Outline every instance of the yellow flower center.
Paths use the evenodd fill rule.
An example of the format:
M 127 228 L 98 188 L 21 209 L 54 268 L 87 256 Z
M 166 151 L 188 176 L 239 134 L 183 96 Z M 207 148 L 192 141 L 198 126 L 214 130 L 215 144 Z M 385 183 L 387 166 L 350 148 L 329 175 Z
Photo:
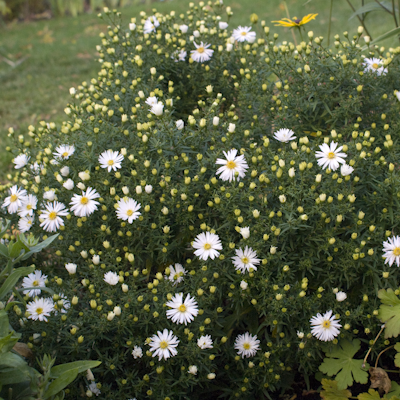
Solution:
M 168 347 L 168 343 L 165 341 L 161 341 L 160 344 L 160 348 L 162 349 L 166 349 Z
M 374 69 L 378 69 L 379 68 L 379 64 L 375 63 L 373 63 L 372 66 Z
M 242 36 L 246 36 L 247 32 L 244 31 L 242 32 L 241 33 Z
M 110 166 L 114 164 L 114 160 L 110 160 L 106 163 L 108 163 L 109 166 L 110 164 Z
M 211 245 L 207 243 L 204 245 L 204 249 L 207 250 L 211 249 Z
M 329 152 L 327 156 L 330 160 L 331 159 L 335 158 L 335 153 L 333 152 Z
M 26 207 L 27 211 L 28 210 L 32 209 L 32 205 L 31 204 L 27 204 Z
M 325 329 L 329 329 L 331 325 L 331 321 L 329 320 L 327 320 L 323 322 L 322 327 Z
M 249 343 L 245 343 L 244 342 L 243 347 L 245 350 L 249 350 L 250 348 L 250 344 Z
M 36 309 L 36 313 L 38 314 L 42 314 L 43 312 L 43 308 L 39 307 Z
M 249 263 L 249 259 L 246 257 L 242 257 L 241 262 L 242 260 L 243 264 L 248 264 Z
M 32 285 L 35 286 L 39 286 L 39 284 L 38 280 L 36 280 L 32 282 Z
M 183 304 L 179 306 L 178 309 L 180 312 L 185 312 L 186 310 L 186 306 Z
M 15 194 L 14 194 L 10 196 L 10 202 L 14 202 L 18 200 L 18 196 Z
M 237 165 L 234 161 L 228 161 L 226 165 L 227 168 L 230 169 L 235 169 Z
M 56 219 L 57 215 L 58 214 L 54 211 L 50 212 L 48 217 L 49 217 L 50 220 L 52 220 Z
M 400 256 L 400 247 L 396 247 L 393 251 L 393 255 L 397 257 L 398 256 Z
M 131 209 L 127 210 L 126 214 L 129 216 L 131 216 L 133 214 L 133 210 L 129 210 Z
M 62 157 L 68 157 L 69 154 L 66 150 L 63 154 L 62 152 Z
M 83 196 L 81 199 L 80 203 L 84 205 L 88 203 L 89 199 L 88 198 Z
M 198 48 L 197 49 L 198 54 L 199 53 L 203 53 L 205 51 L 204 47 L 200 47 Z

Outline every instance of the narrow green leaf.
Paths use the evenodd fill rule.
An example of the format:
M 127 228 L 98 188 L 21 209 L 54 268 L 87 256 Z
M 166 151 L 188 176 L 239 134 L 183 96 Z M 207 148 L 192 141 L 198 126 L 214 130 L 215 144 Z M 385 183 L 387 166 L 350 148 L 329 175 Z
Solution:
M 0 310 L 0 338 L 3 337 L 7 336 L 9 332 L 9 321 L 7 312 L 4 310 Z
M 7 366 L 16 368 L 22 368 L 27 365 L 26 364 L 25 360 L 23 358 L 16 354 L 11 352 L 7 352 L 6 354 L 2 354 L 1 358 L 0 359 L 0 369 L 3 367 L 7 367 Z
M 384 8 L 377 3 L 375 2 L 371 2 L 366 4 L 358 9 L 350 16 L 349 20 L 350 20 L 358 15 L 365 14 L 369 12 L 378 11 L 385 11 Z M 391 10 L 389 11 L 393 12 L 392 3 L 385 1 L 381 2 L 381 3 L 385 8 Z
M 74 369 L 72 369 L 64 373 L 50 384 L 45 393 L 43 398 L 48 399 L 53 396 L 60 392 L 62 390 L 69 384 L 74 381 L 78 374 L 78 368 Z
M 400 26 L 389 31 L 370 42 L 370 45 L 373 45 L 378 43 L 384 40 L 394 36 L 400 34 Z M 367 50 L 368 48 L 368 46 L 364 46 L 360 49 L 363 51 Z
M 92 369 L 96 367 L 102 363 L 98 361 L 83 360 L 81 361 L 72 362 L 55 366 L 51 368 L 50 375 L 51 378 L 57 378 L 64 374 L 65 373 L 71 370 L 77 369 L 79 374 L 80 373 L 85 371 L 88 369 Z
M 0 365 L 1 365 L 2 360 L 9 351 L 14 347 L 15 343 L 17 343 L 19 339 L 18 337 L 14 336 L 13 335 L 14 331 L 5 336 L 0 338 L 0 352 L 1 356 Z
M 56 234 L 51 236 L 42 242 L 31 248 L 27 253 L 23 255 L 22 260 L 26 260 L 28 258 L 33 254 L 39 252 L 51 244 L 59 235 L 60 234 Z
M 19 279 L 23 276 L 25 276 L 34 271 L 35 267 L 22 267 L 17 269 L 16 269 L 11 273 L 3 284 L 0 289 L 0 300 L 2 300 L 6 295 L 9 292 L 14 288 Z

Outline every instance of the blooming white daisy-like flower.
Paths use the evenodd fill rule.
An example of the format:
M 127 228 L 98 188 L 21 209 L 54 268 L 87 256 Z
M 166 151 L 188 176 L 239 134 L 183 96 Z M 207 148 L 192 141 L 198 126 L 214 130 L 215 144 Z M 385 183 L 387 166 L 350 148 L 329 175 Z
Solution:
M 395 261 L 398 267 L 400 267 L 400 236 L 393 236 L 383 243 L 383 249 L 384 253 L 383 257 L 385 260 L 385 264 L 388 263 L 391 267 Z
M 197 375 L 198 370 L 197 366 L 193 365 L 192 365 L 188 367 L 188 373 L 192 374 L 193 375 Z
M 384 61 L 380 59 L 376 58 L 364 58 L 364 64 L 363 64 L 365 67 L 364 72 L 372 72 L 377 74 L 378 76 L 387 74 L 388 70 L 388 69 L 384 67 Z
M 251 43 L 255 42 L 256 34 L 255 32 L 251 32 L 252 27 L 245 27 L 239 26 L 238 28 L 233 30 L 232 35 L 232 36 L 236 41 L 241 42 L 247 41 Z
M 73 263 L 69 263 L 65 264 L 65 267 L 69 274 L 72 275 L 76 273 L 77 265 Z
M 45 200 L 54 201 L 56 198 L 55 191 L 53 190 L 50 190 L 46 191 L 43 195 L 43 199 Z
M 319 146 L 321 151 L 316 151 L 315 155 L 318 160 L 318 164 L 324 169 L 328 167 L 330 170 L 335 171 L 339 166 L 339 164 L 345 164 L 344 158 L 348 156 L 341 151 L 344 146 L 337 148 L 338 144 L 332 141 L 330 145 L 325 143 Z
M 332 341 L 335 337 L 339 335 L 341 326 L 339 323 L 340 320 L 336 320 L 336 317 L 333 315 L 332 317 L 332 310 L 331 310 L 322 315 L 319 313 L 311 318 L 310 321 L 312 327 L 311 332 L 318 339 L 322 341 Z
M 165 278 L 169 279 L 174 285 L 176 285 L 182 281 L 183 281 L 184 277 L 184 276 L 187 272 L 180 263 L 176 263 L 175 266 L 170 265 L 169 268 L 170 272 L 168 277 Z
M 80 217 L 86 217 L 93 213 L 97 209 L 97 205 L 101 203 L 100 202 L 93 200 L 100 197 L 100 194 L 94 189 L 88 187 L 86 191 L 82 191 L 82 195 L 78 195 L 76 194 L 71 198 L 71 202 L 69 203 L 72 207 L 69 210 L 74 211 L 74 215 Z
M 203 335 L 197 340 L 197 344 L 200 349 L 212 349 L 213 347 L 213 341 L 210 335 Z
M 13 159 L 13 163 L 15 164 L 15 169 L 19 169 L 24 167 L 28 162 L 30 158 L 25 154 L 21 154 L 19 155 Z
M 22 200 L 22 204 L 21 206 L 18 210 L 18 214 L 20 217 L 31 216 L 32 216 L 37 206 L 37 199 L 35 195 L 29 194 Z
M 186 33 L 188 29 L 188 26 L 184 24 L 183 24 L 179 26 L 179 28 L 182 33 Z
M 47 275 L 42 275 L 42 271 L 38 270 L 35 270 L 35 271 L 31 273 L 27 276 L 23 278 L 22 285 L 23 288 L 32 288 L 34 289 L 25 290 L 23 292 L 24 294 L 28 294 L 29 297 L 33 297 L 37 296 L 41 294 L 41 287 L 45 287 L 46 286 L 45 281 L 47 279 Z M 35 289 L 36 287 L 39 289 Z
M 10 188 L 10 196 L 6 197 L 4 203 L 3 202 L 3 207 L 7 207 L 8 214 L 12 214 L 17 212 L 18 210 L 22 205 L 27 196 L 27 191 L 24 189 L 20 188 L 19 189 L 17 185 L 15 185 Z
M 119 276 L 117 273 L 110 271 L 108 271 L 108 272 L 104 274 L 104 281 L 109 284 L 113 286 L 117 284 L 118 284 L 119 280 Z
M 213 54 L 214 50 L 208 48 L 212 45 L 211 44 L 204 43 L 202 41 L 199 45 L 194 42 L 193 42 L 196 48 L 196 50 L 191 50 L 191 58 L 196 62 L 200 62 L 209 61 L 211 58 Z
M 131 223 L 138 218 L 141 214 L 138 210 L 141 208 L 141 204 L 137 202 L 131 198 L 124 197 L 117 202 L 117 208 L 116 210 L 117 218 L 126 221 L 128 221 L 128 223 Z
M 296 136 L 294 136 L 294 132 L 290 129 L 283 128 L 274 133 L 274 138 L 279 141 L 282 142 L 287 143 L 292 140 L 296 139 Z
M 155 16 L 151 16 L 145 21 L 144 26 L 143 32 L 144 34 L 148 34 L 152 32 L 156 32 L 156 29 L 160 24 L 158 20 Z
M 159 356 L 159 361 L 164 358 L 167 359 L 176 355 L 177 353 L 176 347 L 177 347 L 179 343 L 179 339 L 175 336 L 171 330 L 164 329 L 163 332 L 159 331 L 154 335 L 150 339 L 150 352 L 152 352 L 153 357 Z
M 222 250 L 222 245 L 218 235 L 208 232 L 203 232 L 198 235 L 194 241 L 192 247 L 197 250 L 193 253 L 201 259 L 205 261 L 210 257 L 212 260 L 220 254 L 218 250 Z
M 116 171 L 116 170 L 121 168 L 121 162 L 123 161 L 124 157 L 124 156 L 117 151 L 113 151 L 109 149 L 110 150 L 104 151 L 106 152 L 101 153 L 98 160 L 102 168 L 107 168 L 109 173 L 111 170 Z
M 184 61 L 186 60 L 187 52 L 183 49 L 179 49 L 181 50 L 176 50 L 171 56 L 171 57 L 175 62 Z
M 60 217 L 68 215 L 68 211 L 63 203 L 55 201 L 52 203 L 45 204 L 46 210 L 40 210 L 42 214 L 38 217 L 44 221 L 39 225 L 48 232 L 53 232 L 57 230 L 60 226 L 64 226 L 64 220 Z
M 336 293 L 336 299 L 338 302 L 342 302 L 342 301 L 346 300 L 347 296 L 346 292 L 340 291 Z
M 351 174 L 354 170 L 354 168 L 349 165 L 347 165 L 346 163 L 342 165 L 340 171 L 342 176 L 346 176 Z
M 134 346 L 134 347 L 132 351 L 132 355 L 134 359 L 141 358 L 143 354 L 142 348 L 138 346 Z
M 26 310 L 29 314 L 28 318 L 34 320 L 46 321 L 47 323 L 47 318 L 54 309 L 54 304 L 52 300 L 48 298 L 36 298 L 36 299 L 28 303 L 26 307 Z
M 18 224 L 18 229 L 21 233 L 29 231 L 33 224 L 34 220 L 34 216 L 29 216 L 29 215 L 19 219 Z
M 178 324 L 184 324 L 186 325 L 194 320 L 194 317 L 198 315 L 198 307 L 197 302 L 194 297 L 190 297 L 190 294 L 187 295 L 185 300 L 183 302 L 183 293 L 179 293 L 174 295 L 171 300 L 165 304 L 172 309 L 166 311 L 167 318 Z
M 157 116 L 161 116 L 163 114 L 163 110 L 164 106 L 162 103 L 159 103 L 155 104 L 151 107 L 150 112 Z
M 240 270 L 243 275 L 246 271 L 249 272 L 252 268 L 255 272 L 257 269 L 256 265 L 260 263 L 260 259 L 257 258 L 257 253 L 250 247 L 246 246 L 244 250 L 240 249 L 235 250 L 236 256 L 232 257 L 233 263 L 236 270 Z
M 57 147 L 55 152 L 52 154 L 57 158 L 66 160 L 67 159 L 72 155 L 74 154 L 75 148 L 73 145 L 62 145 Z
M 248 169 L 248 165 L 245 159 L 244 155 L 237 156 L 237 149 L 233 149 L 227 152 L 223 151 L 226 159 L 222 159 L 218 158 L 216 161 L 216 164 L 224 165 L 217 170 L 216 175 L 220 175 L 220 179 L 231 182 L 233 180 L 239 180 L 244 177 L 247 169 Z
M 254 356 L 260 348 L 259 343 L 260 345 L 260 340 L 257 339 L 257 335 L 252 335 L 248 332 L 244 333 L 246 334 L 241 334 L 237 336 L 235 342 L 234 347 L 237 351 L 238 349 L 237 354 L 241 356 L 242 358 Z
M 96 382 L 91 382 L 87 387 L 90 392 L 91 392 L 97 396 L 99 396 L 101 393 L 100 389 L 97 386 Z
M 65 294 L 61 293 L 59 293 L 58 296 L 59 298 L 55 304 L 54 302 L 54 307 L 55 315 L 59 314 L 57 313 L 59 312 L 63 313 L 67 313 L 67 310 L 70 308 L 71 304 Z
M 151 107 L 154 105 L 158 104 L 158 98 L 155 96 L 151 96 L 146 99 L 145 103 Z
M 63 183 L 63 187 L 68 190 L 72 190 L 74 186 L 74 184 L 73 180 L 69 178 L 68 180 Z

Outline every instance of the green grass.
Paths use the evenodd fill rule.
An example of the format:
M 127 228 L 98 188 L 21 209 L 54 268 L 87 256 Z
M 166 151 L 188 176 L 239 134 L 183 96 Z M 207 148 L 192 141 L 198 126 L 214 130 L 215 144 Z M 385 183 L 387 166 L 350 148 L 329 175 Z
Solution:
M 106 30 L 106 25 L 95 13 L 78 16 L 74 18 L 68 17 L 36 22 L 12 23 L 0 29 L 0 144 L 0 180 L 4 180 L 7 173 L 13 168 L 9 166 L 13 155 L 3 149 L 12 142 L 7 136 L 9 127 L 13 127 L 17 135 L 26 133 L 29 124 L 35 125 L 42 120 L 60 123 L 65 117 L 63 110 L 70 99 L 69 88 L 96 76 L 99 66 L 96 60 L 96 45 L 100 43 L 99 33 Z M 225 0 L 224 4 L 231 7 L 234 14 L 230 22 L 230 28 L 240 25 L 248 25 L 250 13 L 257 13 L 260 20 L 265 20 L 273 32 L 279 33 L 282 40 L 293 40 L 292 33 L 288 28 L 274 27 L 270 21 L 286 17 L 285 8 L 281 0 Z M 301 17 L 309 13 L 319 13 L 318 18 L 306 25 L 306 30 L 313 30 L 315 34 L 326 36 L 329 18 L 329 0 L 312 0 L 305 4 L 307 0 L 287 0 L 287 5 L 291 16 Z M 122 9 L 123 23 L 128 24 L 131 17 L 136 16 L 143 10 L 151 14 L 152 7 L 163 13 L 174 10 L 179 14 L 188 10 L 189 0 L 173 0 L 148 4 L 142 4 Z M 334 0 L 332 23 L 332 35 L 347 30 L 353 35 L 359 24 L 357 18 L 347 21 L 352 12 L 345 0 Z M 369 25 L 372 35 L 377 36 L 394 26 L 390 16 L 382 12 L 369 15 Z M 1 61 L 1 55 L 14 62 L 22 58 L 27 57 L 21 64 L 14 68 L 10 67 L 5 61 Z M 397 44 L 393 39 L 383 44 L 393 46 Z M 361 5 L 352 0 L 357 7 Z

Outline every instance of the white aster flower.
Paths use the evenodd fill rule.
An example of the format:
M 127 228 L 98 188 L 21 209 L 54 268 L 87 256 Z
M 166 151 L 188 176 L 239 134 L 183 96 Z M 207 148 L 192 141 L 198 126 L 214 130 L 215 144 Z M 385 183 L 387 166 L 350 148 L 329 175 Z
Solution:
M 400 101 L 400 91 L 396 90 L 395 93 L 396 96 L 399 101 Z
M 61 168 L 60 171 L 61 175 L 65 177 L 69 175 L 70 170 L 68 166 L 65 166 Z
M 61 145 L 56 148 L 56 152 L 53 153 L 53 155 L 57 158 L 66 160 L 67 159 L 74 153 L 75 149 L 76 148 L 72 145 Z
M 250 247 L 246 246 L 244 250 L 240 249 L 235 250 L 236 256 L 232 257 L 233 263 L 236 270 L 240 270 L 243 275 L 246 271 L 250 273 L 250 269 L 257 270 L 256 264 L 260 264 L 260 259 L 257 258 L 257 253 Z
M 188 29 L 188 26 L 184 24 L 183 24 L 179 26 L 179 28 L 182 33 L 186 33 Z
M 150 17 L 145 21 L 144 26 L 143 32 L 144 34 L 148 34 L 152 32 L 156 32 L 156 29 L 160 24 L 158 20 L 155 16 L 151 16 L 153 17 Z
M 180 263 L 176 263 L 175 266 L 170 265 L 169 268 L 170 272 L 168 277 L 166 278 L 168 279 L 175 285 L 183 281 L 184 277 L 184 276 L 187 272 Z
M 208 48 L 212 45 L 210 44 L 205 44 L 202 42 L 198 45 L 194 42 L 193 42 L 196 48 L 196 50 L 191 50 L 191 55 L 192 59 L 196 62 L 200 62 L 209 61 L 211 58 L 213 54 L 214 50 Z
M 70 210 L 73 211 L 75 216 L 82 217 L 86 217 L 93 213 L 97 209 L 97 205 L 101 203 L 100 202 L 93 200 L 101 196 L 95 190 L 88 186 L 86 192 L 82 191 L 82 195 L 78 195 L 76 194 L 71 198 L 71 202 L 69 203 L 71 206 Z
M 242 235 L 243 239 L 248 239 L 250 235 L 250 228 L 248 227 L 243 227 L 241 228 L 240 229 L 240 234 Z
M 279 141 L 282 142 L 287 143 L 292 140 L 296 139 L 296 136 L 294 136 L 294 132 L 290 129 L 283 128 L 274 133 L 274 138 Z
M 92 260 L 92 261 L 94 265 L 98 265 L 100 262 L 100 256 L 98 255 L 93 255 Z
M 303 339 L 304 337 L 304 332 L 297 331 L 297 335 L 299 339 Z
M 36 298 L 36 299 L 28 303 L 26 307 L 26 310 L 29 314 L 28 318 L 34 320 L 46 321 L 47 323 L 47 318 L 54 309 L 54 304 L 52 300 L 48 298 Z
M 63 313 L 67 313 L 67 310 L 70 308 L 71 304 L 67 297 L 62 293 L 60 293 L 58 294 L 59 298 L 55 304 L 54 302 L 55 315 L 59 314 L 57 313 L 59 312 Z
M 76 185 L 78 189 L 82 190 L 82 191 L 86 189 L 86 187 L 84 183 L 80 182 L 78 182 L 77 185 Z
M 172 53 L 171 57 L 175 62 L 184 61 L 186 60 L 187 52 L 183 49 L 179 49 L 181 50 L 176 50 L 176 51 Z
M 104 151 L 106 152 L 101 153 L 98 160 L 102 168 L 107 168 L 109 173 L 111 170 L 116 171 L 116 170 L 121 168 L 121 162 L 123 161 L 124 157 L 124 156 L 117 151 L 113 151 L 109 149 L 110 150 Z
M 232 35 L 232 36 L 236 41 L 241 42 L 247 41 L 251 43 L 255 42 L 256 34 L 255 32 L 251 32 L 252 27 L 245 27 L 239 26 L 238 28 L 233 30 Z
M 117 284 L 118 284 L 119 280 L 119 276 L 117 273 L 110 271 L 108 271 L 108 272 L 104 274 L 104 281 L 109 284 L 113 286 Z
M 132 355 L 134 359 L 141 358 L 143 354 L 142 348 L 138 346 L 134 346 L 134 347 L 132 351 Z
M 150 339 L 150 352 L 153 352 L 152 356 L 154 357 L 158 356 L 160 362 L 162 358 L 167 359 L 176 355 L 177 353 L 176 347 L 178 346 L 179 342 L 178 338 L 174 335 L 172 331 L 168 331 L 167 329 L 164 329 L 163 332 L 158 331 L 157 334 L 153 335 Z
M 222 30 L 226 29 L 228 27 L 228 23 L 221 21 L 219 21 L 219 28 Z
M 132 32 L 133 31 L 136 29 L 136 24 L 134 23 L 129 23 L 129 28 Z
M 180 293 L 173 296 L 171 300 L 165 304 L 172 309 L 166 311 L 167 318 L 178 324 L 184 324 L 186 325 L 194 320 L 194 317 L 198 315 L 198 306 L 196 301 L 194 297 L 190 297 L 190 294 L 187 295 L 185 300 L 183 302 L 183 293 Z
M 200 349 L 212 349 L 213 347 L 213 343 L 212 339 L 210 335 L 203 335 L 197 340 L 197 344 Z
M 257 335 L 252 335 L 247 332 L 245 334 L 241 334 L 237 336 L 235 341 L 234 348 L 239 351 L 237 351 L 237 355 L 241 355 L 242 358 L 255 356 L 256 352 L 260 349 L 259 343 L 260 345 L 260 340 L 257 339 Z
M 22 205 L 27 196 L 27 193 L 25 189 L 20 188 L 19 189 L 17 185 L 14 185 L 14 186 L 10 188 L 10 196 L 6 197 L 4 203 L 3 202 L 3 207 L 7 207 L 8 214 L 12 214 L 17 212 L 18 210 Z
M 72 179 L 69 179 L 63 183 L 63 187 L 68 190 L 72 190 L 74 186 L 74 183 Z
M 193 365 L 192 365 L 188 367 L 188 373 L 192 374 L 193 375 L 197 375 L 198 370 L 197 366 Z
M 120 199 L 117 204 L 118 208 L 116 210 L 117 218 L 126 221 L 128 221 L 128 223 L 131 223 L 138 218 L 141 214 L 138 210 L 141 208 L 141 204 L 136 202 L 136 201 L 131 198 L 125 198 L 127 197 Z
M 342 165 L 340 171 L 342 176 L 346 176 L 351 174 L 354 170 L 354 168 L 349 165 L 347 165 L 346 163 Z
M 343 146 L 337 148 L 338 144 L 332 141 L 330 146 L 325 143 L 319 146 L 320 150 L 315 153 L 317 160 L 318 158 L 318 163 L 323 169 L 328 168 L 334 171 L 339 167 L 339 164 L 345 164 L 344 158 L 348 156 L 344 153 L 341 153 L 340 150 L 342 150 Z
M 209 373 L 208 375 L 207 373 L 207 378 L 211 380 L 215 379 L 216 375 L 215 373 Z
M 336 293 L 336 299 L 338 302 L 342 302 L 342 301 L 346 300 L 347 296 L 346 292 L 340 291 Z
M 96 382 L 91 382 L 87 387 L 90 392 L 91 392 L 97 396 L 98 396 L 102 393 L 101 392 L 97 386 Z
M 43 194 L 43 198 L 44 200 L 53 201 L 56 199 L 55 191 L 53 190 L 49 190 L 47 191 Z
M 41 294 L 41 290 L 40 287 L 44 287 L 46 286 L 45 281 L 47 279 L 47 275 L 42 275 L 42 271 L 38 270 L 35 270 L 34 272 L 23 278 L 22 285 L 23 288 L 32 288 L 34 289 L 24 290 L 23 293 L 28 295 L 29 297 L 33 297 L 37 296 Z M 34 288 L 38 287 L 38 289 Z
M 182 130 L 184 127 L 184 121 L 181 119 L 176 121 L 176 126 L 178 130 Z
M 205 261 L 210 257 L 212 260 L 220 254 L 218 250 L 222 250 L 222 245 L 218 235 L 208 232 L 201 232 L 196 238 L 193 243 L 193 248 L 197 250 L 193 253 L 201 259 Z
M 148 194 L 152 193 L 153 188 L 152 185 L 146 185 L 145 188 L 145 192 Z
M 157 116 L 161 116 L 163 114 L 163 110 L 164 106 L 162 103 L 157 103 L 151 107 L 150 112 Z
M 339 323 L 340 320 L 336 320 L 336 317 L 333 315 L 332 317 L 332 310 L 331 310 L 322 315 L 319 313 L 311 318 L 310 321 L 312 327 L 311 332 L 318 339 L 322 341 L 332 341 L 335 337 L 339 335 L 341 326 Z
M 247 282 L 242 280 L 240 283 L 240 287 L 242 290 L 246 290 L 248 288 L 248 284 Z
M 198 37 L 200 37 L 200 31 L 198 30 L 194 30 L 193 32 L 193 36 L 197 38 Z
M 82 171 L 78 173 L 79 178 L 83 181 L 90 180 L 90 175 L 89 173 L 85 171 Z
M 151 107 L 154 105 L 158 104 L 158 98 L 155 96 L 151 96 L 146 99 L 145 103 Z
M 391 267 L 395 261 L 398 267 L 400 267 L 400 236 L 393 236 L 383 243 L 383 249 L 384 253 L 383 257 L 385 260 L 385 264 L 388 263 Z
M 22 204 L 21 206 L 18 210 L 18 214 L 20 217 L 31 216 L 32 216 L 37 205 L 37 199 L 35 195 L 29 194 L 22 200 Z
M 387 74 L 388 70 L 384 67 L 384 63 L 383 60 L 376 58 L 364 58 L 364 64 L 363 64 L 365 67 L 364 72 L 372 72 L 377 74 L 378 76 Z
M 13 163 L 15 164 L 15 169 L 19 169 L 24 167 L 28 162 L 30 158 L 25 154 L 21 154 L 19 155 L 13 159 Z
M 248 165 L 245 159 L 244 155 L 237 156 L 237 149 L 233 149 L 227 152 L 223 151 L 226 159 L 217 159 L 215 164 L 219 164 L 224 165 L 217 170 L 216 175 L 220 174 L 220 179 L 231 182 L 233 180 L 239 180 L 244 177 L 247 169 L 248 169 Z
M 60 217 L 68 215 L 68 210 L 66 209 L 64 204 L 56 201 L 52 202 L 54 203 L 49 203 L 49 202 L 45 205 L 46 209 L 41 211 L 39 218 L 43 220 L 40 225 L 45 230 L 48 232 L 53 232 L 57 230 L 60 226 L 64 226 L 64 220 Z
M 23 217 L 22 217 L 19 219 L 18 224 L 18 229 L 21 233 L 29 231 L 33 224 L 34 220 L 34 216 L 28 216 L 30 215 Z
M 73 263 L 69 263 L 65 264 L 65 267 L 69 274 L 72 275 L 76 273 L 77 265 Z

